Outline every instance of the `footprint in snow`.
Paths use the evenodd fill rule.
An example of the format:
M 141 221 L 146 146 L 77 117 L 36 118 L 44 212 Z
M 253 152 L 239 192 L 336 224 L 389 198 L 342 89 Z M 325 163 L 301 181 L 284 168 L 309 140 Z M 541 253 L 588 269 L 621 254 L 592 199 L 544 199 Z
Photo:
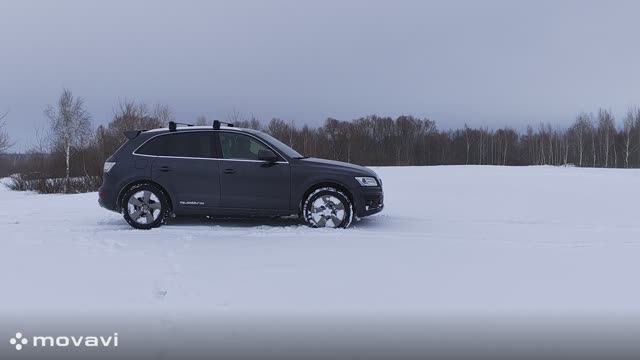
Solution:
M 168 291 L 166 290 L 155 290 L 154 293 L 154 297 L 157 299 L 161 300 L 165 298 L 167 294 Z

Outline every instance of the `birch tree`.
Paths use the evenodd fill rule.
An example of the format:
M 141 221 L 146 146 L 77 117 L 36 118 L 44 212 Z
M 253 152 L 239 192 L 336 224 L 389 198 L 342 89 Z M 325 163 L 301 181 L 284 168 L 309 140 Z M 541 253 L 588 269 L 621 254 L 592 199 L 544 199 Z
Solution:
M 592 124 L 591 118 L 588 114 L 582 113 L 577 116 L 577 117 L 574 123 L 569 130 L 570 137 L 571 137 L 574 144 L 578 163 L 578 166 L 582 167 L 584 163 L 585 155 L 585 150 L 587 145 L 588 137 L 592 130 L 593 125 Z
M 612 147 L 615 134 L 615 127 L 613 115 L 608 111 L 600 108 L 598 115 L 598 130 L 600 137 L 600 143 L 602 150 L 602 155 L 604 158 L 604 167 L 609 167 L 610 151 Z
M 53 138 L 54 145 L 62 147 L 65 158 L 65 179 L 64 192 L 68 192 L 68 187 L 70 176 L 70 166 L 71 152 L 77 147 L 82 146 L 91 135 L 91 119 L 89 114 L 84 107 L 84 100 L 81 98 L 74 98 L 70 90 L 64 89 L 56 106 L 48 106 L 45 110 L 45 115 L 49 119 Z
M 471 146 L 470 133 L 470 129 L 465 122 L 464 129 L 465 140 L 466 150 L 466 159 L 465 164 L 468 165 L 469 163 L 469 155 Z
M 629 110 L 625 118 L 623 128 L 623 136 L 624 142 L 623 146 L 624 152 L 623 154 L 626 168 L 629 168 L 629 161 L 632 150 L 632 134 L 634 129 L 635 123 L 634 110 Z

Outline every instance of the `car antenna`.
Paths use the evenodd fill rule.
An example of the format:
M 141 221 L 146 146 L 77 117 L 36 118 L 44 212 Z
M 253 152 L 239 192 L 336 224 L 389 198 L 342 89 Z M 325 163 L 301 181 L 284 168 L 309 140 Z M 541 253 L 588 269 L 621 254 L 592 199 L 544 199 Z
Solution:
M 229 127 L 234 127 L 234 123 L 222 122 L 218 120 L 214 120 L 213 123 L 213 129 L 217 130 L 220 129 L 221 124 L 223 124 Z
M 174 132 L 177 130 L 177 125 L 184 125 L 189 127 L 193 127 L 195 125 L 186 123 L 180 123 L 172 121 L 170 121 L 169 124 L 169 131 Z

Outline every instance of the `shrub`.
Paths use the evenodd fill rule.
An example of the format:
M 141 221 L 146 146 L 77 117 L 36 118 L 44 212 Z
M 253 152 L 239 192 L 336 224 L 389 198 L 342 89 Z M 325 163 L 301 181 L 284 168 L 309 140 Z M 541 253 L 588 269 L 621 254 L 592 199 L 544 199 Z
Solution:
M 10 189 L 18 191 L 35 191 L 42 194 L 63 193 L 64 191 L 66 179 L 64 178 L 44 178 L 25 176 L 21 174 L 15 174 L 10 177 L 11 179 L 8 185 Z M 78 177 L 70 178 L 67 187 L 67 193 L 81 193 L 97 191 L 101 183 L 101 177 L 95 176 L 86 176 L 82 177 Z

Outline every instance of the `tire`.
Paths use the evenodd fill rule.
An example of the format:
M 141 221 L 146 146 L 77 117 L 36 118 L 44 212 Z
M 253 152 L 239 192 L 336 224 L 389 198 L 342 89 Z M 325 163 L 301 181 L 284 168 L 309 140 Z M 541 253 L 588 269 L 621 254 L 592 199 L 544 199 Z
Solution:
M 310 193 L 305 200 L 302 209 L 302 217 L 308 226 L 316 228 L 345 228 L 349 226 L 353 219 L 353 208 L 351 202 L 347 196 L 341 191 L 331 187 L 323 187 L 315 190 Z
M 122 211 L 125 219 L 129 225 L 136 229 L 147 230 L 161 226 L 165 221 L 170 213 L 168 199 L 162 190 L 156 185 L 149 183 L 143 183 L 134 186 L 125 192 L 122 198 Z

